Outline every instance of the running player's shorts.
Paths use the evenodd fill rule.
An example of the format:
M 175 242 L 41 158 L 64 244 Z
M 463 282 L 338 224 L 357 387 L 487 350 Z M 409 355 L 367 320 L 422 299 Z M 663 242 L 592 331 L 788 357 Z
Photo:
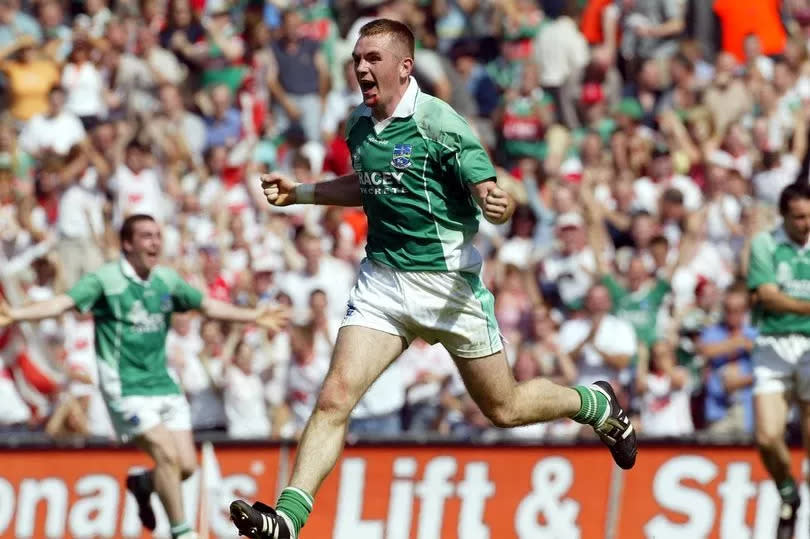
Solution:
M 171 431 L 191 430 L 191 417 L 189 404 L 184 395 L 175 394 L 173 395 L 145 396 L 129 396 L 105 399 L 106 403 L 114 429 L 119 439 L 124 442 L 132 439 L 161 424 Z
M 419 337 L 431 344 L 439 342 L 453 355 L 464 358 L 477 358 L 494 354 L 502 350 L 503 344 L 494 312 L 494 299 L 476 274 L 463 272 L 405 272 L 366 259 L 361 265 L 358 280 L 350 295 L 346 315 L 341 326 L 361 326 L 404 337 L 408 343 Z
M 752 352 L 752 356 L 754 368 L 754 394 L 785 392 L 802 401 L 810 402 L 810 337 L 795 334 L 780 336 L 761 336 L 756 339 L 756 344 Z

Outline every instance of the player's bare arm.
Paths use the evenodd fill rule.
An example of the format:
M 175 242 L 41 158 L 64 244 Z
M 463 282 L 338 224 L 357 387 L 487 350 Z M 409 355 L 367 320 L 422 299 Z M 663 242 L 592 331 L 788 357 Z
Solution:
M 515 203 L 511 196 L 497 185 L 494 179 L 474 184 L 471 188 L 472 193 L 477 203 L 482 210 L 485 218 L 490 222 L 494 224 L 502 224 L 508 221 L 514 212 L 515 208 Z
M 362 206 L 362 201 L 358 176 L 354 173 L 336 178 L 332 180 L 315 184 L 302 184 L 280 173 L 274 172 L 269 174 L 262 175 L 260 179 L 264 195 L 269 203 L 274 206 L 286 206 L 294 204 L 310 204 L 340 206 Z
M 279 330 L 287 321 L 289 314 L 287 309 L 282 306 L 271 306 L 253 309 L 240 307 L 208 297 L 203 300 L 201 312 L 206 316 L 214 319 L 240 323 L 254 323 L 264 328 L 274 330 Z
M 778 285 L 771 283 L 767 283 L 759 286 L 756 290 L 757 300 L 762 307 L 767 310 L 773 312 L 789 313 L 803 315 L 810 315 L 810 301 L 798 299 L 789 296 L 780 291 Z
M 34 321 L 56 317 L 71 309 L 75 306 L 74 301 L 68 296 L 63 294 L 47 300 L 30 304 L 22 307 L 11 308 L 7 303 L 0 301 L 0 328 L 19 322 Z

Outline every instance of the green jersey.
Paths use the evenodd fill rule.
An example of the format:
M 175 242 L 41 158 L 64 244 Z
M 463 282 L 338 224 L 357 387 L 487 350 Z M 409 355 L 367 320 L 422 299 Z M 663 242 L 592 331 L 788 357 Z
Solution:
M 747 281 L 749 290 L 755 290 L 761 285 L 771 283 L 777 285 L 781 292 L 793 298 L 810 301 L 810 248 L 795 244 L 788 236 L 781 226 L 773 230 L 761 233 L 752 240 Z M 810 318 L 802 315 L 768 311 L 757 305 L 753 312 L 760 334 L 767 335 L 789 334 L 793 333 L 810 334 Z
M 615 315 L 633 325 L 640 340 L 648 345 L 653 344 L 658 337 L 657 330 L 657 320 L 659 311 L 667 295 L 672 290 L 668 282 L 658 279 L 635 291 L 630 291 L 611 276 L 605 276 L 602 281 L 609 291 L 613 302 L 613 311 Z
M 346 135 L 354 169 L 358 175 L 363 204 L 369 222 L 366 254 L 369 259 L 404 271 L 479 271 L 481 258 L 471 243 L 478 229 L 479 209 L 470 192 L 470 184 L 495 178 L 496 172 L 485 150 L 464 119 L 444 102 L 420 91 L 412 78 L 407 90 L 391 118 L 380 122 L 375 122 L 368 107 L 362 104 L 354 110 L 347 123 Z
M 126 260 L 122 259 L 103 266 L 95 272 L 84 275 L 67 293 L 81 312 L 93 311 L 95 326 L 95 347 L 99 365 L 99 375 L 105 394 L 116 397 L 179 394 L 180 390 L 169 374 L 166 364 L 165 343 L 172 313 L 201 308 L 203 293 L 188 284 L 172 269 L 161 267 L 153 269 L 147 281 L 141 280 Z

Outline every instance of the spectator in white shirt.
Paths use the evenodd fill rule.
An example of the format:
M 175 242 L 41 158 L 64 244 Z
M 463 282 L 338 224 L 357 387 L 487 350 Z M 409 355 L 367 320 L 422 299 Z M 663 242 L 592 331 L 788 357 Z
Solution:
M 172 327 L 167 337 L 166 346 L 169 364 L 177 376 L 179 384 L 188 397 L 191 410 L 192 425 L 195 430 L 204 429 L 218 429 L 227 426 L 222 398 L 219 387 L 222 383 L 223 359 L 229 353 L 219 321 L 209 320 L 202 324 L 202 328 L 198 329 L 190 314 L 183 313 L 174 315 L 172 319 Z
M 31 410 L 21 396 L 13 376 L 10 369 L 0 365 L 0 431 L 14 429 L 18 428 L 25 429 L 25 424 L 31 420 L 32 416 Z
M 762 161 L 764 170 L 754 175 L 753 180 L 753 187 L 756 198 L 764 202 L 774 205 L 778 205 L 780 193 L 786 186 L 798 180 L 798 175 L 801 169 L 801 164 L 806 154 L 808 145 L 806 133 L 809 108 L 805 106 L 795 113 L 796 122 L 794 132 L 800 135 L 792 137 L 791 152 L 781 152 L 771 148 L 763 152 Z
M 611 297 L 607 288 L 600 283 L 590 288 L 585 301 L 585 317 L 567 320 L 560 328 L 559 339 L 560 350 L 571 357 L 577 365 L 579 374 L 577 384 L 590 384 L 598 380 L 619 380 L 620 373 L 629 366 L 631 358 L 637 353 L 638 347 L 635 331 L 630 324 L 610 314 L 612 307 Z
M 310 322 L 315 332 L 316 346 L 318 353 L 324 355 L 331 356 L 333 348 L 337 338 L 339 327 L 336 321 L 330 318 L 329 311 L 328 297 L 323 289 L 316 289 L 311 293 L 309 302 L 310 314 Z
M 80 177 L 69 185 L 59 200 L 59 208 L 57 220 L 59 239 L 58 249 L 66 283 L 75 283 L 82 274 L 93 271 L 105 263 L 101 245 L 105 232 L 104 210 L 105 197 L 99 185 L 99 175 L 95 167 L 86 167 Z M 79 152 L 79 159 L 86 159 L 86 154 L 94 151 L 88 141 Z
M 317 289 L 323 290 L 327 295 L 329 307 L 329 316 L 334 321 L 340 321 L 343 317 L 355 275 L 355 269 L 346 262 L 323 253 L 322 239 L 316 232 L 306 227 L 301 227 L 296 238 L 296 246 L 304 261 L 304 267 L 299 271 L 292 271 L 285 274 L 279 280 L 279 287 L 293 299 L 293 321 L 298 324 L 306 323 L 309 316 L 309 303 L 312 292 Z
M 62 73 L 61 84 L 67 93 L 66 109 L 75 114 L 85 123 L 104 117 L 107 109 L 104 101 L 105 89 L 105 83 L 100 72 L 91 60 L 92 45 L 84 39 L 74 41 L 69 63 L 64 66 Z
M 403 430 L 418 432 L 428 432 L 436 430 L 442 414 L 441 389 L 455 373 L 455 366 L 447 350 L 439 343 L 431 345 L 420 339 L 415 339 L 410 346 L 396 361 L 399 365 L 405 386 L 405 405 Z
M 256 439 L 269 438 L 271 431 L 271 426 L 264 394 L 264 385 L 260 376 L 253 371 L 254 349 L 243 339 L 237 345 L 231 362 L 225 367 L 224 382 L 224 401 L 229 437 L 234 438 L 251 438 Z
M 559 216 L 556 221 L 557 238 L 560 245 L 547 257 L 542 262 L 541 282 L 546 289 L 553 288 L 564 306 L 569 307 L 576 307 L 585 295 L 593 280 L 593 275 L 596 270 L 596 262 L 592 249 L 588 246 L 584 219 L 579 213 L 569 212 Z
M 49 432 L 54 434 L 54 429 L 65 428 L 79 433 L 108 438 L 112 438 L 114 433 L 111 422 L 99 389 L 94 344 L 94 325 L 91 312 L 84 314 L 69 314 L 63 318 L 64 328 L 64 347 L 66 355 L 65 361 L 69 375 L 69 382 L 60 407 L 69 413 L 64 418 L 64 424 L 58 425 L 49 421 Z M 59 420 L 60 409 L 53 415 Z
M 46 151 L 50 151 L 62 156 L 67 155 L 71 148 L 81 142 L 86 136 L 85 130 L 77 115 L 64 109 L 65 97 L 65 90 L 60 86 L 56 86 L 49 92 L 49 109 L 47 113 L 35 116 L 28 121 L 20 134 L 18 141 L 21 148 L 33 156 L 39 156 Z
M 649 364 L 645 354 L 641 354 L 636 380 L 636 388 L 641 397 L 641 431 L 648 436 L 669 436 L 673 437 L 693 434 L 694 428 L 691 415 L 690 400 L 689 373 L 685 368 L 677 365 L 672 345 L 665 341 L 659 341 L 651 347 Z
M 401 366 L 394 361 L 370 387 L 352 412 L 349 431 L 353 436 L 390 437 L 395 437 L 402 433 L 401 411 L 405 403 L 405 382 L 401 372 Z
M 162 190 L 157 172 L 149 166 L 150 152 L 149 148 L 136 141 L 131 141 L 126 148 L 125 161 L 117 167 L 108 186 L 115 196 L 113 206 L 113 225 L 118 228 L 126 217 L 133 214 L 146 214 L 152 216 L 157 222 L 163 222 L 167 212 L 168 201 Z
M 654 150 L 651 162 L 649 166 L 650 175 L 637 179 L 634 184 L 635 200 L 636 207 L 647 211 L 652 214 L 658 214 L 658 204 L 661 194 L 668 189 L 674 188 L 682 192 L 685 206 L 689 212 L 699 210 L 703 202 L 703 197 L 700 189 L 691 178 L 675 173 L 671 154 L 668 148 L 659 147 Z
M 708 155 L 706 216 L 709 240 L 718 243 L 724 243 L 729 241 L 738 228 L 742 210 L 741 201 L 730 193 L 731 174 L 735 169 L 735 164 L 731 155 L 721 150 L 717 150 Z
M 579 127 L 576 109 L 576 97 L 573 87 L 578 82 L 584 67 L 588 64 L 589 52 L 587 42 L 573 19 L 565 13 L 552 13 L 551 22 L 541 27 L 534 42 L 535 60 L 540 69 L 540 82 L 544 89 L 554 97 L 558 118 L 569 128 Z
M 291 412 L 291 417 L 296 437 L 300 436 L 315 406 L 318 392 L 329 368 L 330 357 L 326 355 L 318 355 L 315 343 L 315 333 L 312 325 L 298 325 L 291 330 L 291 340 L 292 360 L 289 370 L 289 375 L 287 387 L 287 404 Z
M 271 410 L 271 422 L 274 432 L 284 437 L 292 437 L 295 433 L 293 426 L 288 420 L 289 409 L 286 405 L 287 397 L 287 386 L 289 379 L 289 372 L 292 360 L 291 327 L 289 323 L 284 327 L 274 330 L 269 330 L 263 334 L 256 332 L 249 334 L 250 341 L 261 348 L 254 358 L 253 366 L 254 372 L 258 373 L 264 381 L 264 390 L 265 398 Z M 282 293 L 275 296 L 275 300 L 278 304 L 289 307 L 291 303 L 289 297 Z

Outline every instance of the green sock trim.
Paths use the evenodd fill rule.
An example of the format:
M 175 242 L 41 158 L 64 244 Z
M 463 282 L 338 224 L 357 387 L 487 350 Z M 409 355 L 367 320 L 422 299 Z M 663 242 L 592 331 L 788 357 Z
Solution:
M 777 485 L 780 496 L 783 501 L 791 501 L 795 500 L 798 496 L 798 488 L 795 481 L 791 476 Z
M 293 487 L 287 487 L 282 492 L 278 500 L 276 507 L 276 511 L 283 513 L 290 519 L 295 529 L 296 537 L 305 524 L 312 510 L 314 501 L 311 495 L 300 489 Z
M 579 394 L 581 401 L 581 405 L 579 411 L 571 418 L 575 421 L 584 424 L 597 425 L 604 421 L 608 411 L 609 405 L 608 399 L 605 395 L 586 386 L 579 385 L 572 388 Z
M 175 538 L 191 531 L 191 526 L 186 522 L 184 522 L 171 527 L 170 532 L 173 538 Z

